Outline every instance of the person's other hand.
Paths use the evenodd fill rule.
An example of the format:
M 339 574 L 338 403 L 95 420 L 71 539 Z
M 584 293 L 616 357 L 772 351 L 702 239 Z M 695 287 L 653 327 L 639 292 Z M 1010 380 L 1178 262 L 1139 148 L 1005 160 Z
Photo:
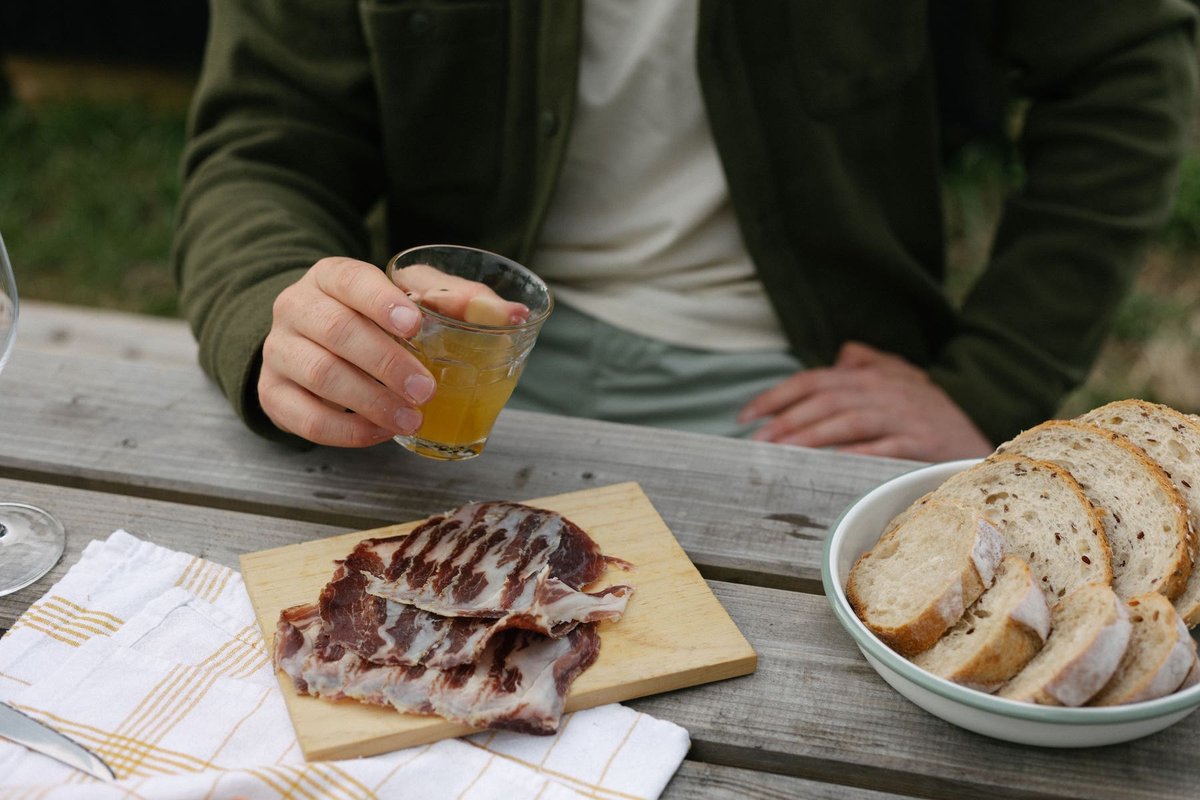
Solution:
M 902 358 L 857 342 L 845 343 L 832 367 L 803 370 L 751 400 L 738 416 L 741 423 L 768 418 L 751 437 L 758 440 L 814 447 L 830 447 L 846 452 L 930 461 L 987 456 L 995 447 L 966 415 L 925 372 Z
M 281 429 L 319 444 L 352 447 L 373 445 L 399 434 L 413 433 L 423 420 L 419 407 L 436 391 L 433 377 L 408 350 L 391 337 L 410 337 L 420 331 L 421 315 L 415 304 L 374 265 L 348 258 L 332 257 L 319 260 L 296 282 L 281 292 L 273 305 L 273 322 L 263 347 L 263 363 L 257 386 L 260 404 L 270 420 Z

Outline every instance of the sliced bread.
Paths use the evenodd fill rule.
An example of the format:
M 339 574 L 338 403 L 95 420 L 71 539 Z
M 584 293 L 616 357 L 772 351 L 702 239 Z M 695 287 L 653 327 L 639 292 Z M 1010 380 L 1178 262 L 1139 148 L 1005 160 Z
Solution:
M 1001 560 L 1003 545 L 999 533 L 985 516 L 954 505 L 926 502 L 906 510 L 904 524 L 889 528 L 873 548 L 859 557 L 849 573 L 846 589 L 847 598 L 859 617 L 878 637 L 902 655 L 910 656 L 929 648 L 953 624 L 990 584 Z
M 1053 609 L 1051 633 L 1044 647 L 1012 680 L 997 692 L 999 697 L 1046 705 L 1081 706 L 1094 696 L 1112 677 L 1126 650 L 1131 634 L 1131 626 L 1126 604 L 1105 584 L 1087 584 L 1068 593 Z
M 1172 599 L 1182 592 L 1192 571 L 1191 536 L 1185 502 L 1167 473 L 1121 433 L 1078 421 L 1052 420 L 1030 429 L 998 448 L 996 452 L 1017 454 L 1058 464 L 1069 472 L 1101 515 L 1111 553 L 1114 591 L 1125 600 L 1149 592 L 1158 592 Z
M 1114 705 L 1138 702 L 1164 696 L 1173 692 L 1181 686 L 1193 666 L 1196 656 L 1196 646 L 1183 621 L 1169 600 L 1159 593 L 1150 592 L 1127 601 L 1132 630 L 1129 645 L 1112 678 L 1091 701 L 1090 705 Z
M 1166 406 L 1135 399 L 1112 402 L 1080 416 L 1079 420 L 1121 433 L 1141 448 L 1166 471 L 1186 502 L 1192 534 L 1190 542 L 1193 561 L 1199 557 L 1197 535 L 1200 530 L 1200 420 Z M 1189 627 L 1195 627 L 1200 621 L 1200 572 L 1194 569 L 1182 593 L 1174 599 L 1175 606 Z
M 993 521 L 1004 537 L 1006 553 L 1018 555 L 1029 564 L 1051 607 L 1073 589 L 1088 583 L 1112 584 L 1110 553 L 1101 518 L 1076 481 L 1067 471 L 1051 463 L 1010 454 L 996 454 L 950 478 L 932 493 L 933 500 L 948 504 L 961 505 Z
M 993 692 L 1024 667 L 1040 650 L 1049 634 L 1051 617 L 1044 595 L 1026 563 L 1017 556 L 1009 555 L 1004 558 L 996 573 L 995 581 L 965 613 L 958 623 L 930 648 L 912 658 L 914 664 L 945 679 L 986 692 Z

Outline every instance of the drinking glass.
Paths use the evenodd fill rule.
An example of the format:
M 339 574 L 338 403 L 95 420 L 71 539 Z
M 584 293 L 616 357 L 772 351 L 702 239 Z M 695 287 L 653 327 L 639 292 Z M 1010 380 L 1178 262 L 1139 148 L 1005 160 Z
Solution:
M 29 585 L 40 578 L 57 563 L 65 548 L 65 529 L 59 521 L 44 510 L 23 503 L 1 502 L 0 507 L 0 596 L 10 594 Z M 18 317 L 18 298 L 13 270 L 2 236 L 0 236 L 0 373 L 9 358 L 15 337 Z
M 514 389 L 544 321 L 553 309 L 553 298 L 546 284 L 526 267 L 494 253 L 462 246 L 430 245 L 409 249 L 393 257 L 386 270 L 391 279 L 405 289 L 396 272 L 408 266 L 428 265 L 449 276 L 483 283 L 504 300 L 523 304 L 530 310 L 527 320 L 516 324 L 484 324 L 446 316 L 417 299 L 422 316 L 422 329 L 409 340 L 399 339 L 427 368 L 438 385 L 432 398 L 422 406 L 423 424 L 414 434 L 393 437 L 398 443 L 413 452 L 432 459 L 450 461 L 470 459 L 481 454 L 496 419 Z

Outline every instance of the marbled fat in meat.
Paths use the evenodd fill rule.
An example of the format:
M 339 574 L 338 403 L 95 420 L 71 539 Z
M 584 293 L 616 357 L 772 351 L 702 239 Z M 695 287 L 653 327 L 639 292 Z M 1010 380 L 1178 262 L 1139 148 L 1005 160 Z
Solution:
M 425 522 L 410 535 L 363 540 L 338 566 L 316 603 L 292 607 L 281 612 L 273 649 L 275 667 L 290 676 L 298 692 L 332 700 L 351 699 L 417 714 L 435 714 L 473 726 L 549 734 L 556 729 L 570 685 L 599 655 L 598 621 L 619 619 L 633 589 L 622 584 L 588 594 L 581 588 L 598 578 L 614 559 L 606 558 L 586 533 L 556 513 L 512 503 L 474 503 Z
M 609 562 L 592 539 L 576 525 L 555 512 L 515 503 L 497 501 L 468 504 L 450 513 L 431 518 L 406 536 L 367 540 L 360 545 L 364 573 L 369 575 L 367 593 L 449 617 L 508 618 L 502 627 L 521 627 L 561 636 L 577 623 L 619 619 L 633 589 L 619 585 L 591 594 L 579 590 L 599 577 Z
M 349 698 L 372 704 L 390 706 L 402 712 L 437 715 L 478 728 L 504 729 L 537 734 L 550 734 L 556 731 L 568 690 L 574 679 L 597 659 L 600 639 L 593 624 L 579 625 L 567 635 L 556 639 L 525 631 L 510 630 L 492 638 L 477 662 L 443 670 L 426 667 L 386 666 L 368 662 L 345 647 L 330 642 L 316 604 L 306 604 L 283 610 L 278 624 L 273 655 L 275 666 L 289 676 L 299 692 L 332 700 Z

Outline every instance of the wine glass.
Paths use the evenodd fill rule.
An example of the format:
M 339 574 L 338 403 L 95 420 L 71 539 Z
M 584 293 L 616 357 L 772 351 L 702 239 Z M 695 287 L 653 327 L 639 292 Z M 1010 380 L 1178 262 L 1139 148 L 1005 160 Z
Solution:
M 0 502 L 0 596 L 10 594 L 29 585 L 40 578 L 57 563 L 65 548 L 65 529 L 59 521 L 44 510 L 26 504 L 11 502 Z M 18 298 L 13 270 L 2 236 L 0 236 L 0 372 L 10 356 L 15 337 L 18 315 Z

